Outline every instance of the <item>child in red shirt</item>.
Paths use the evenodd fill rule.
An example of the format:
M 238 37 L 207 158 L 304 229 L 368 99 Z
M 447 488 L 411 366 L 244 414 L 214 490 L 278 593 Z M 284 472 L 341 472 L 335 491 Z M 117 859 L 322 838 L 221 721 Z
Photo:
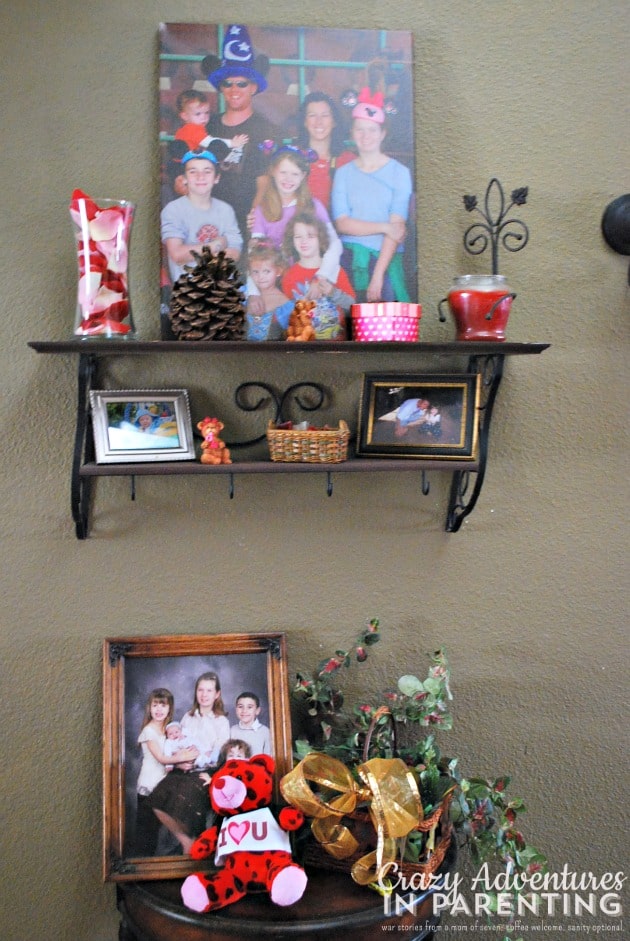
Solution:
M 190 150 L 203 149 L 213 140 L 222 140 L 230 150 L 240 152 L 249 140 L 248 135 L 238 134 L 231 138 L 216 138 L 209 134 L 206 127 L 210 117 L 210 105 L 205 94 L 193 89 L 182 91 L 177 97 L 176 106 L 182 125 L 175 133 L 175 140 L 184 141 Z M 241 158 L 235 159 L 231 153 L 227 158 L 228 162 L 237 162 Z
M 329 245 L 328 233 L 322 221 L 311 212 L 298 212 L 288 222 L 283 241 L 283 252 L 286 257 L 297 256 L 298 261 L 288 268 L 282 279 L 282 292 L 295 301 L 308 298 L 316 302 L 312 320 L 317 339 L 345 339 L 348 334 L 347 325 L 348 311 L 356 296 L 346 272 L 340 267 L 335 284 L 317 274 L 322 262 L 322 257 Z

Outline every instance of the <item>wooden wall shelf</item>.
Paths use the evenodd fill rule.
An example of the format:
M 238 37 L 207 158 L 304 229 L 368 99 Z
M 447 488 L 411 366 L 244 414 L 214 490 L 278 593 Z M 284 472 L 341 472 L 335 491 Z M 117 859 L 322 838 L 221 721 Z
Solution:
M 526 343 L 462 341 L 401 343 L 392 341 L 380 342 L 333 341 L 307 342 L 266 341 L 262 343 L 242 341 L 198 341 L 154 340 L 74 339 L 50 341 L 31 341 L 27 344 L 38 353 L 60 354 L 67 353 L 99 356 L 174 353 L 190 354 L 207 353 L 220 354 L 228 352 L 279 352 L 287 354 L 300 352 L 319 355 L 328 353 L 415 352 L 420 354 L 459 355 L 466 357 L 478 355 L 524 355 L 539 354 L 550 346 L 546 343 Z
M 328 496 L 332 494 L 332 474 L 414 472 L 421 475 L 423 494 L 428 492 L 426 472 L 432 470 L 447 471 L 453 474 L 445 529 L 455 533 L 477 502 L 485 474 L 492 407 L 501 381 L 505 356 L 539 354 L 549 347 L 546 343 L 470 342 L 463 341 L 402 343 L 394 342 L 363 343 L 350 341 L 295 343 L 269 340 L 263 344 L 240 341 L 203 341 L 195 342 L 152 340 L 113 340 L 92 338 L 55 341 L 30 341 L 29 346 L 37 352 L 47 354 L 69 354 L 78 356 L 78 399 L 71 495 L 71 509 L 78 539 L 88 537 L 92 483 L 97 476 L 126 476 L 131 478 L 131 498 L 135 498 L 135 478 L 139 476 L 180 476 L 199 475 L 228 477 L 230 498 L 234 495 L 234 477 L 241 474 L 317 473 L 326 475 Z M 467 372 L 481 373 L 483 392 L 478 416 L 479 452 L 476 461 L 349 457 L 346 462 L 331 464 L 283 463 L 268 461 L 245 461 L 215 466 L 192 462 L 176 462 L 97 464 L 95 460 L 93 435 L 89 405 L 89 392 L 97 379 L 99 361 L 105 357 L 127 356 L 223 354 L 236 352 L 240 355 L 278 353 L 284 355 L 307 354 L 310 363 L 323 362 L 331 354 L 359 355 L 363 358 L 375 352 L 417 354 L 419 363 L 428 357 L 461 357 L 465 359 Z

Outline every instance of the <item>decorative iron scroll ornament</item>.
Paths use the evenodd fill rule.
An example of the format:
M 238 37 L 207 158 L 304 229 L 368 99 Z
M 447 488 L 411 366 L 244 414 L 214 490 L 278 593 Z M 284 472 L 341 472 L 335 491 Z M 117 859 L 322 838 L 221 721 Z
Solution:
M 513 207 L 523 205 L 527 202 L 528 187 L 515 188 L 511 194 L 511 201 L 507 207 L 503 187 L 497 178 L 492 178 L 487 188 L 484 199 L 484 210 L 480 209 L 476 195 L 467 195 L 463 197 L 465 207 L 468 212 L 477 211 L 485 222 L 475 222 L 464 233 L 464 247 L 470 255 L 481 255 L 491 244 L 492 254 L 492 275 L 499 275 L 499 244 L 512 253 L 522 250 L 529 240 L 529 230 L 520 218 L 506 218 Z
M 290 386 L 283 392 L 279 392 L 270 385 L 261 381 L 250 381 L 240 384 L 234 394 L 235 403 L 243 411 L 253 412 L 273 404 L 275 410 L 272 420 L 276 423 L 286 420 L 285 409 L 292 398 L 303 411 L 315 411 L 323 406 L 326 396 L 324 388 L 318 383 L 307 381 L 295 383 Z M 228 442 L 229 447 L 244 447 L 256 444 L 266 439 L 266 430 L 255 438 L 242 441 L 232 441 Z M 259 395 L 255 401 L 251 401 L 251 394 L 255 389 L 267 394 Z M 310 393 L 309 397 L 300 396 L 300 391 Z

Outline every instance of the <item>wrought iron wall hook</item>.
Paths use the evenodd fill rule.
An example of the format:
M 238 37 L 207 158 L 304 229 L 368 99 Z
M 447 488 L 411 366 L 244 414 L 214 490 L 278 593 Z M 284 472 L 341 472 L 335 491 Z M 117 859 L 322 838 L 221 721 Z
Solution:
M 468 212 L 477 211 L 485 222 L 475 222 L 465 231 L 463 240 L 466 251 L 472 255 L 481 255 L 490 243 L 492 251 L 492 275 L 499 274 L 499 244 L 512 253 L 522 250 L 529 240 L 529 231 L 523 220 L 516 218 L 507 218 L 508 213 L 516 205 L 524 205 L 527 201 L 529 187 L 521 187 L 511 191 L 511 201 L 507 207 L 503 188 L 498 178 L 491 178 L 484 197 L 484 210 L 479 208 L 476 195 L 467 195 L 463 197 L 465 207 Z M 496 204 L 494 214 L 492 204 Z

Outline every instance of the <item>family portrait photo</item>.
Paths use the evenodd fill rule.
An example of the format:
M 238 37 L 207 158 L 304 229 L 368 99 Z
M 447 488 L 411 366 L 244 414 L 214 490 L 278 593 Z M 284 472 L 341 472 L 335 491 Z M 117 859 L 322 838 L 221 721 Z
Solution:
M 417 266 L 414 221 L 414 143 L 411 32 L 403 31 L 262 27 L 245 24 L 212 25 L 168 23 L 159 28 L 159 138 L 161 177 L 161 329 L 163 339 L 172 338 L 170 304 L 183 280 L 192 277 L 206 245 L 213 256 L 223 253 L 236 264 L 246 305 L 246 340 L 284 339 L 290 314 L 297 300 L 313 301 L 313 323 L 317 340 L 350 338 L 349 311 L 353 302 L 410 301 L 417 295 Z
M 287 701 L 286 662 L 283 634 L 182 636 L 106 641 L 104 653 L 104 751 L 106 877 L 165 878 L 190 868 L 189 850 L 194 840 L 212 823 L 208 786 L 215 771 L 231 758 L 245 759 L 261 754 L 272 756 L 281 774 L 290 767 L 290 724 Z

